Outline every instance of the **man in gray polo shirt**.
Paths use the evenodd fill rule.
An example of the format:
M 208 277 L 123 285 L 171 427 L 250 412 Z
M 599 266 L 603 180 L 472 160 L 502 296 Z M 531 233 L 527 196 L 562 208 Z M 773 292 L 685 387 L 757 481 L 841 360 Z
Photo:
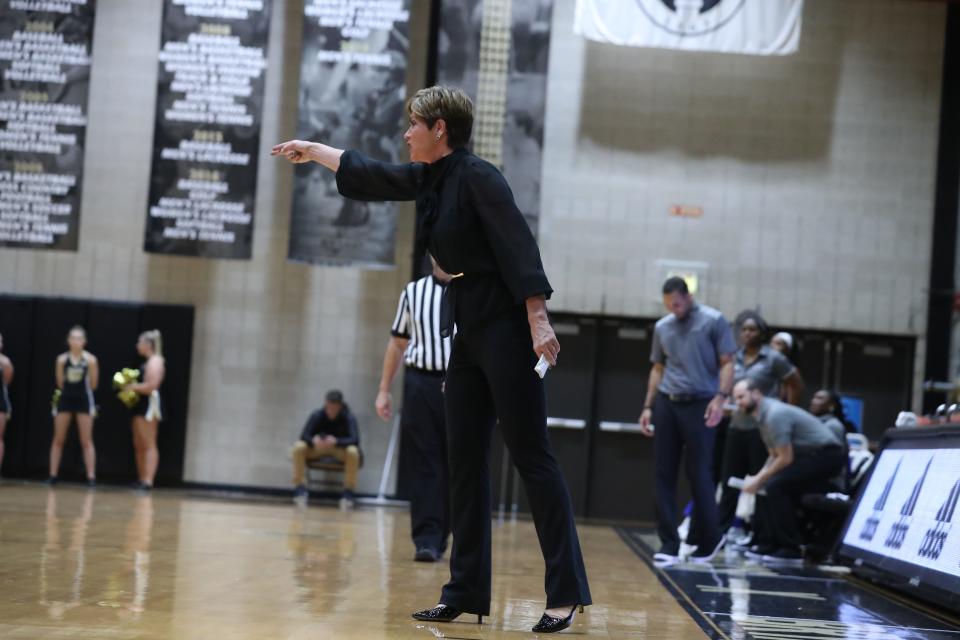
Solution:
M 835 434 L 817 418 L 804 410 L 763 395 L 756 380 L 748 378 L 738 382 L 734 387 L 734 397 L 740 411 L 758 419 L 761 436 L 768 450 L 768 458 L 762 469 L 755 475 L 746 477 L 742 492 L 756 494 L 762 487 L 766 494 L 759 502 L 758 508 L 773 541 L 770 545 L 754 549 L 750 555 L 774 564 L 802 564 L 803 557 L 800 548 L 802 542 L 795 513 L 804 494 L 829 491 L 832 487 L 831 480 L 837 476 L 846 461 L 842 443 Z
M 732 356 L 736 349 L 730 325 L 718 310 L 695 302 L 682 278 L 672 277 L 663 284 L 664 305 L 671 313 L 659 320 L 655 326 L 651 355 L 651 369 L 643 412 L 639 420 L 641 433 L 654 438 L 651 421 L 657 432 L 654 439 L 658 532 L 662 545 L 654 558 L 659 562 L 672 562 L 678 560 L 680 541 L 677 531 L 676 486 L 680 459 L 686 449 L 686 473 L 694 500 L 694 521 L 698 529 L 697 549 L 689 558 L 695 562 L 709 562 L 722 547 L 725 539 L 719 529 L 712 470 L 715 428 L 722 418 L 725 401 L 729 397 L 733 376 Z

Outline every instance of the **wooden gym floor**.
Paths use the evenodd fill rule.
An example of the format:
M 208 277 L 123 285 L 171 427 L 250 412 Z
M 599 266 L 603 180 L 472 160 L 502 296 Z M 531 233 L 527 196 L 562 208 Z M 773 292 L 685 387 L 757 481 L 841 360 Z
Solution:
M 283 501 L 220 499 L 215 496 L 160 490 L 146 495 L 110 487 L 89 491 L 78 486 L 47 486 L 6 480 L 0 486 L 0 637 L 20 639 L 233 638 L 527 638 L 543 610 L 543 567 L 532 522 L 507 522 L 494 527 L 494 592 L 491 616 L 480 626 L 467 622 L 428 624 L 411 620 L 409 612 L 434 605 L 448 574 L 446 561 L 434 564 L 413 563 L 407 511 L 393 508 L 361 507 L 347 513 L 321 504 L 302 509 Z M 564 633 L 575 637 L 672 639 L 703 638 L 705 633 L 630 548 L 610 527 L 583 526 L 579 529 L 595 603 Z

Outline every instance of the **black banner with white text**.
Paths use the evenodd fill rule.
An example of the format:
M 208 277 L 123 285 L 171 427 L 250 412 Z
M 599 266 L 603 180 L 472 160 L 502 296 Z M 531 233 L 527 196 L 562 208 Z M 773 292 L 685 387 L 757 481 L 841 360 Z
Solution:
M 0 0 L 0 247 L 12 247 L 76 251 L 78 246 L 81 188 L 85 142 L 95 0 Z
M 270 0 L 164 0 L 164 7 L 150 191 L 144 247 L 147 252 L 216 258 L 250 259 L 252 250 L 253 221 L 270 17 Z

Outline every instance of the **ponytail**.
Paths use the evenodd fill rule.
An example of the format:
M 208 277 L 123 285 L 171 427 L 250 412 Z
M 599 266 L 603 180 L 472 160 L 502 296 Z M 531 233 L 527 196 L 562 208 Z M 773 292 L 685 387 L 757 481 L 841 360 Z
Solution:
M 141 338 L 142 338 L 150 342 L 154 352 L 154 354 L 162 356 L 162 339 L 161 332 L 157 329 L 153 330 L 146 331 L 141 334 Z

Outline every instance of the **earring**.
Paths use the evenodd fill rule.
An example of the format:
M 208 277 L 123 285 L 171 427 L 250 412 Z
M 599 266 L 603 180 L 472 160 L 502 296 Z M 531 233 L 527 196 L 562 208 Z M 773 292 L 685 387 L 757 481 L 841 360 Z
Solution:
M 441 131 L 441 133 L 437 133 L 436 138 L 437 142 L 438 141 L 441 139 L 442 133 Z

